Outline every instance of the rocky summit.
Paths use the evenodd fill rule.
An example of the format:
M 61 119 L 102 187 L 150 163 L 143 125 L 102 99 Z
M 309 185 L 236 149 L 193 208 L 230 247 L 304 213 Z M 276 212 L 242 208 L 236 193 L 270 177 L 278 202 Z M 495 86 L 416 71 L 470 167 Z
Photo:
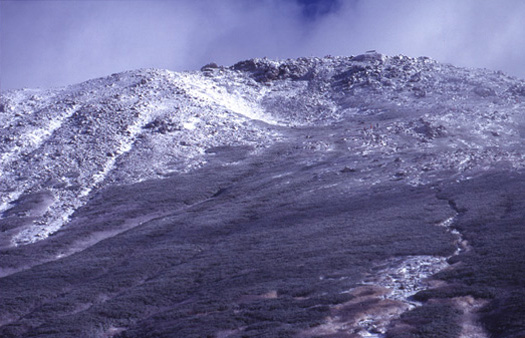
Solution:
M 10 90 L 0 96 L 0 337 L 353 337 L 399 338 L 404 337 L 516 338 L 525 336 L 525 263 L 524 194 L 525 81 L 491 70 L 457 68 L 425 57 L 387 56 L 374 52 L 348 57 L 301 58 L 290 60 L 251 59 L 226 67 L 211 63 L 192 73 L 142 68 L 62 88 Z

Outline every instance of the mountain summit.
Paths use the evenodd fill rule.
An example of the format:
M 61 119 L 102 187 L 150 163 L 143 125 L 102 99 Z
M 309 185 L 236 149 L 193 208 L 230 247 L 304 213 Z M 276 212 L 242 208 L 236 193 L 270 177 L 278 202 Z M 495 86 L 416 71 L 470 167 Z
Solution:
M 525 235 L 519 226 L 524 160 L 523 154 L 525 81 L 489 70 L 457 68 L 425 57 L 387 56 L 373 52 L 351 57 L 303 58 L 277 61 L 264 58 L 242 61 L 228 68 L 211 63 L 199 71 L 179 73 L 155 69 L 129 71 L 62 88 L 45 90 L 26 89 L 3 92 L 0 101 L 0 265 L 1 287 L 0 332 L 2 336 L 77 337 L 303 337 L 343 335 L 347 337 L 434 337 L 436 331 L 440 337 L 518 337 L 525 332 L 525 322 L 508 312 L 525 313 L 514 301 L 525 299 L 519 280 L 521 255 L 512 251 Z M 427 281 L 430 276 L 443 286 L 437 287 Z

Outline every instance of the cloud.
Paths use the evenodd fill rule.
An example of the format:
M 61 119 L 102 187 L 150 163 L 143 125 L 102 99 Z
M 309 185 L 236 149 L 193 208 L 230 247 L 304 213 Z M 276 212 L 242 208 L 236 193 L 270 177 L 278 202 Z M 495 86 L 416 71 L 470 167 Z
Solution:
M 387 54 L 402 54 L 414 56 L 425 55 L 442 61 L 470 67 L 484 67 L 503 70 L 520 76 L 525 77 L 525 69 L 519 59 L 525 51 L 525 23 L 522 19 L 525 14 L 525 2 L 517 0 L 494 1 L 484 0 L 464 0 L 460 1 L 446 0 L 434 1 L 402 0 L 396 1 L 362 0 L 354 3 L 347 3 L 337 12 L 325 17 L 316 30 L 311 40 L 311 49 L 320 49 L 335 54 L 346 54 L 357 53 L 366 49 L 375 49 Z
M 0 61 L 2 89 L 30 86 L 55 86 L 73 83 L 124 70 L 149 67 L 183 70 L 196 69 L 208 62 L 230 65 L 240 60 L 255 57 L 285 58 L 302 56 L 351 55 L 374 49 L 386 54 L 426 55 L 441 61 L 464 66 L 500 69 L 525 78 L 525 67 L 521 61 L 525 47 L 525 23 L 522 19 L 525 13 L 525 2 L 517 0 L 492 1 L 488 0 L 436 1 L 409 0 L 221 0 L 91 1 L 4 1 L 0 2 L 0 37 L 1 57 Z

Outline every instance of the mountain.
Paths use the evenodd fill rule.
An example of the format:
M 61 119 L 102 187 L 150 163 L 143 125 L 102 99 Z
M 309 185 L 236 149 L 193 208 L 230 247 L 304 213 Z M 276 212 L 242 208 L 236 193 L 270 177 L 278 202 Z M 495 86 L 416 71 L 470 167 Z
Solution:
M 525 234 L 521 227 L 525 160 L 523 154 L 525 82 L 496 71 L 453 67 L 424 57 L 416 58 L 370 53 L 349 57 L 302 58 L 291 60 L 252 59 L 227 67 L 210 64 L 198 71 L 180 73 L 155 69 L 130 71 L 58 89 L 3 91 L 0 101 L 0 282 L 0 335 L 8 337 L 392 337 L 520 337 L 525 334 L 522 244 Z

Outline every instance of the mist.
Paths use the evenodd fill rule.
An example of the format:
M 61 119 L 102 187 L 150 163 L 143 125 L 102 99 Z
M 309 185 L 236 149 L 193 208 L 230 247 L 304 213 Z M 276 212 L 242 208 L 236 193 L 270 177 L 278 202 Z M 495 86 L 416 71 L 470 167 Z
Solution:
M 372 49 L 388 55 L 428 56 L 443 62 L 469 67 L 489 68 L 525 78 L 525 66 L 521 60 L 525 47 L 525 3 L 518 0 L 493 1 L 485 0 L 444 1 L 330 0 L 252 0 L 103 1 L 0 1 L 0 85 L 2 90 L 25 87 L 51 87 L 67 85 L 121 71 L 140 68 L 163 68 L 178 71 L 198 69 L 209 61 L 227 65 L 252 57 L 291 58 L 303 56 L 354 55 Z

